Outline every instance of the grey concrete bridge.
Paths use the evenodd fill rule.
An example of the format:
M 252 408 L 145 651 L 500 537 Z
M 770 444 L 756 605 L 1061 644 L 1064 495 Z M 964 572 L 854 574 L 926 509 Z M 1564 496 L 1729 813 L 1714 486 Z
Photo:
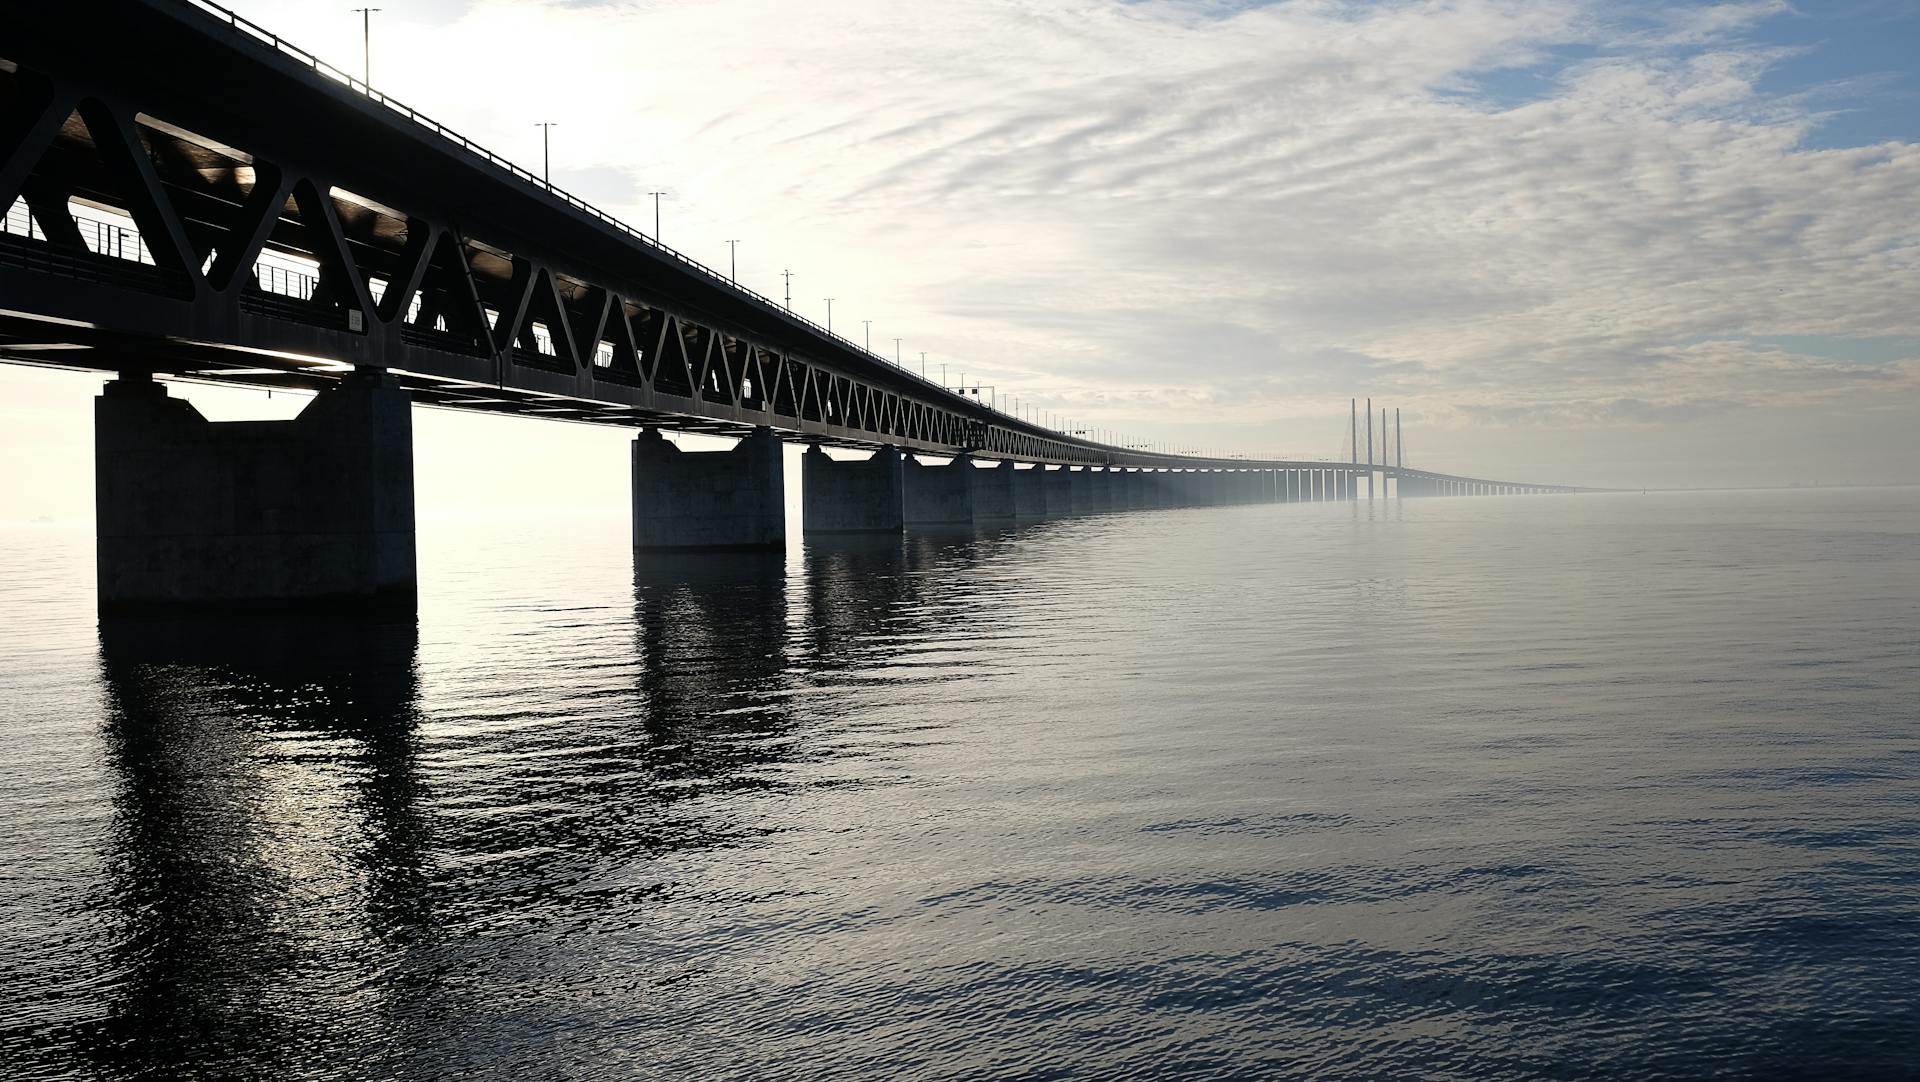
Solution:
M 414 588 L 411 404 L 633 427 L 635 547 L 751 547 L 783 544 L 783 442 L 804 441 L 804 529 L 855 531 L 1175 506 L 1356 498 L 1390 482 L 1399 496 L 1572 491 L 1568 489 L 1349 462 L 1198 458 L 1111 446 L 1029 422 L 918 376 L 730 281 L 225 10 L 198 0 L 69 0 L 13 7 L 0 36 L 0 360 L 111 373 L 96 410 L 101 605 L 345 599 L 411 605 Z M 315 402 L 294 422 L 208 423 L 154 377 L 317 390 Z M 730 452 L 684 452 L 659 436 L 662 429 L 738 438 Z M 829 457 L 826 446 L 873 452 L 864 462 Z

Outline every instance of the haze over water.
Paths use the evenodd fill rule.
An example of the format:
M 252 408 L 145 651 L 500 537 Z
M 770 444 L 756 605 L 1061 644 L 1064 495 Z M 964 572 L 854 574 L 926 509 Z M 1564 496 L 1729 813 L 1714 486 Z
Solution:
M 422 521 L 418 624 L 96 624 L 90 534 L 54 527 L 0 532 L 0 689 L 8 717 L 0 773 L 0 1072 L 16 1079 L 501 1077 L 607 1079 L 1913 1077 L 1920 1031 L 1920 489 L 1429 500 L 1164 511 L 1061 520 L 1005 531 L 814 543 L 779 556 L 634 561 L 623 515 L 525 527 Z

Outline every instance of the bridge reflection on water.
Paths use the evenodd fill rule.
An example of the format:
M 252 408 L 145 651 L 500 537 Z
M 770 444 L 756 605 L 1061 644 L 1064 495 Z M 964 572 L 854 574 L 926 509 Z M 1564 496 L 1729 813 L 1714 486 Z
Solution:
M 674 867 L 715 861 L 780 827 L 759 818 L 749 798 L 805 787 L 883 784 L 871 767 L 843 763 L 840 738 L 798 728 L 790 703 L 819 684 L 854 690 L 843 707 L 856 708 L 861 669 L 900 663 L 863 645 L 882 631 L 895 643 L 938 615 L 916 612 L 916 592 L 929 573 L 965 575 L 999 543 L 994 533 L 813 543 L 802 557 L 763 553 L 668 555 L 638 562 L 630 621 L 613 629 L 583 620 L 575 646 L 529 643 L 530 658 L 475 659 L 448 687 L 422 687 L 421 651 L 454 656 L 473 643 L 420 641 L 414 623 L 335 619 L 105 619 L 98 640 L 113 791 L 102 910 L 106 965 L 68 1018 L 45 1020 L 36 1054 L 77 1054 L 111 1077 L 170 1075 L 190 1063 L 203 1072 L 282 1076 L 393 1071 L 426 1076 L 493 1046 L 516 1047 L 571 1008 L 543 997 L 585 983 L 636 1002 L 700 971 L 700 947 L 663 931 L 641 967 L 596 978 L 599 925 L 686 902 Z M 584 697 L 554 702 L 552 671 L 537 694 L 510 675 L 518 663 L 580 672 Z

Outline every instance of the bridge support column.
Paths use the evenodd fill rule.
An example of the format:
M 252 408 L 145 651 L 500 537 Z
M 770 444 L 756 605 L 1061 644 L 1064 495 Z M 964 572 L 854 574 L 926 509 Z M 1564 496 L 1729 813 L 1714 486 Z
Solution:
M 975 470 L 970 457 L 963 455 L 944 465 L 932 466 L 919 463 L 910 456 L 903 458 L 904 513 L 903 522 L 909 525 L 954 525 L 971 524 L 974 518 L 973 495 L 970 472 Z
M 1016 517 L 1015 496 L 1016 471 L 1014 461 L 1006 460 L 991 468 L 973 467 L 968 459 L 957 459 L 955 465 L 966 461 L 971 472 L 969 476 L 972 492 L 973 521 L 978 522 L 1007 521 Z
M 632 445 L 632 540 L 635 550 L 709 549 L 780 549 L 785 545 L 784 463 L 783 442 L 768 428 L 759 428 L 727 451 L 686 452 L 649 427 L 636 437 Z
M 1075 513 L 1072 491 L 1072 472 L 1065 466 L 1054 468 L 1044 468 L 1043 487 L 1046 498 L 1046 507 L 1048 515 L 1062 515 Z
M 1196 505 L 1196 480 L 1197 474 L 1189 470 L 1179 470 L 1166 473 L 1163 478 L 1168 492 L 1168 503 L 1172 506 L 1180 508 L 1188 508 Z
M 904 494 L 902 454 L 894 447 L 883 447 L 865 461 L 839 461 L 831 458 L 816 444 L 803 456 L 802 483 L 803 531 L 810 533 L 899 533 L 904 527 Z
M 1044 466 L 1036 465 L 1027 469 L 1015 469 L 1010 473 L 1014 515 L 1020 519 L 1033 519 L 1044 518 L 1048 514 L 1047 493 L 1047 473 Z
M 1070 486 L 1071 509 L 1073 514 L 1085 514 L 1103 512 L 1110 509 L 1110 492 L 1108 476 L 1104 471 L 1088 467 L 1070 472 Z
M 1166 474 L 1160 471 L 1151 469 L 1143 469 L 1137 474 L 1139 498 L 1138 506 L 1144 509 L 1159 509 L 1168 506 L 1167 493 L 1165 485 Z
M 96 400 L 96 510 L 98 603 L 102 612 L 193 607 L 293 604 L 413 612 L 417 598 L 410 398 L 394 379 L 379 369 L 355 371 L 336 387 L 323 391 L 292 421 L 208 422 L 194 407 L 143 375 L 112 380 Z

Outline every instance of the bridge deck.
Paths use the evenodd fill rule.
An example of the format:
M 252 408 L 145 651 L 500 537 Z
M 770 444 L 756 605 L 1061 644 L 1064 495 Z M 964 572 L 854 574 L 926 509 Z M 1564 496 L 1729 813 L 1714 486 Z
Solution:
M 851 447 L 895 446 L 941 456 L 965 452 L 1032 462 L 1162 468 L 1356 469 L 1352 463 L 1195 458 L 1104 445 L 1030 423 L 921 378 L 729 281 L 216 6 L 192 0 L 69 0 L 13 11 L 0 56 L 0 208 L 23 208 L 0 233 L 0 360 L 106 371 L 141 369 L 186 378 L 262 386 L 321 387 L 359 366 L 388 368 L 424 404 L 624 426 L 647 424 L 733 436 L 764 426 L 799 438 Z M 1384 468 L 1390 473 L 1454 480 L 1438 474 Z

